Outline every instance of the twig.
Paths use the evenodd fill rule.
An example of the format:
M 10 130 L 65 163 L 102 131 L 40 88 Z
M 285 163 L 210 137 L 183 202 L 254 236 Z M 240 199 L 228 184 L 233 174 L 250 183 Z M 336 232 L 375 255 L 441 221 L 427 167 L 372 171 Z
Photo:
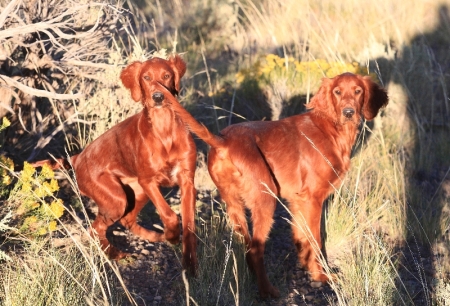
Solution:
M 61 100 L 71 100 L 78 99 L 82 98 L 83 94 L 61 94 L 53 93 L 43 90 L 35 89 L 31 87 L 25 85 L 9 77 L 0 74 L 0 79 L 6 82 L 7 85 L 12 86 L 20 90 L 25 93 L 35 96 L 39 97 L 43 97 Z
M 20 0 L 12 0 L 2 11 L 0 15 L 0 28 L 2 28 L 4 24 L 6 19 L 10 14 L 16 6 L 18 2 L 22 1 Z

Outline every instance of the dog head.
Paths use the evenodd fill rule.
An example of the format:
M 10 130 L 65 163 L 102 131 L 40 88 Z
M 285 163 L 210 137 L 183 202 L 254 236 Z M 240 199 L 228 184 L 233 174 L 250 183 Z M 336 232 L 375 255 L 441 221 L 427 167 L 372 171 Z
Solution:
M 171 94 L 175 95 L 179 94 L 181 77 L 185 74 L 186 69 L 186 65 L 179 55 L 175 55 L 168 58 L 167 60 L 155 57 L 144 62 L 134 62 L 123 69 L 120 76 L 121 80 L 125 87 L 131 91 L 131 95 L 134 101 L 141 101 L 147 107 L 162 107 L 165 99 L 164 94 L 156 89 L 158 83 L 169 90 Z
M 333 119 L 336 123 L 343 124 L 350 122 L 359 124 L 361 120 L 361 115 L 367 120 L 372 120 L 378 113 L 381 108 L 387 105 L 388 101 L 388 97 L 386 91 L 376 83 L 372 81 L 370 77 L 365 77 L 349 73 L 344 73 L 331 79 L 325 77 L 322 81 L 322 84 L 318 92 L 307 106 L 315 111 L 323 114 Z

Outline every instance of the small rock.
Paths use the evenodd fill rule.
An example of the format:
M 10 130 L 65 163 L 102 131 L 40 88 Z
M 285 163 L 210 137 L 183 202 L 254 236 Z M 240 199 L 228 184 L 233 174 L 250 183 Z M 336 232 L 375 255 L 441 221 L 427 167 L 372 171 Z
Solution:
M 319 288 L 323 286 L 322 282 L 318 281 L 314 281 L 310 283 L 310 286 L 313 288 Z
M 306 295 L 305 298 L 307 301 L 312 301 L 314 298 L 314 296 L 310 295 Z
M 305 295 L 309 293 L 309 291 L 306 287 L 302 287 L 298 290 L 300 294 Z
M 141 254 L 146 255 L 150 255 L 150 251 L 146 249 L 142 249 L 141 252 Z

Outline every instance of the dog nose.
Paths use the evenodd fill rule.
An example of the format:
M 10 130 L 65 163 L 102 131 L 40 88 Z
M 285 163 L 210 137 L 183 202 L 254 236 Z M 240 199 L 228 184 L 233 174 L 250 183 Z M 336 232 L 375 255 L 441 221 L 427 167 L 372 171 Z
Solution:
M 152 96 L 152 98 L 156 103 L 160 103 L 164 100 L 164 96 L 163 93 L 159 92 L 155 92 Z
M 353 108 L 344 108 L 342 112 L 343 114 L 346 118 L 350 118 L 354 115 L 355 111 Z

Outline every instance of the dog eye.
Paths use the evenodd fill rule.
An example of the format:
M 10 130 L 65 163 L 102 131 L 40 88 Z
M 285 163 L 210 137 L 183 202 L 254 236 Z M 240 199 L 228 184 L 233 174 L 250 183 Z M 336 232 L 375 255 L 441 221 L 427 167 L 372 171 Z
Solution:
M 334 92 L 336 95 L 340 95 L 341 93 L 342 92 L 338 89 L 335 89 Z
M 355 94 L 360 94 L 361 93 L 361 89 L 356 89 L 355 92 Z
M 147 76 L 144 76 L 145 81 L 146 80 L 150 80 L 150 77 L 146 75 Z
M 168 74 L 164 75 L 164 79 L 168 79 L 170 76 L 171 75 Z

